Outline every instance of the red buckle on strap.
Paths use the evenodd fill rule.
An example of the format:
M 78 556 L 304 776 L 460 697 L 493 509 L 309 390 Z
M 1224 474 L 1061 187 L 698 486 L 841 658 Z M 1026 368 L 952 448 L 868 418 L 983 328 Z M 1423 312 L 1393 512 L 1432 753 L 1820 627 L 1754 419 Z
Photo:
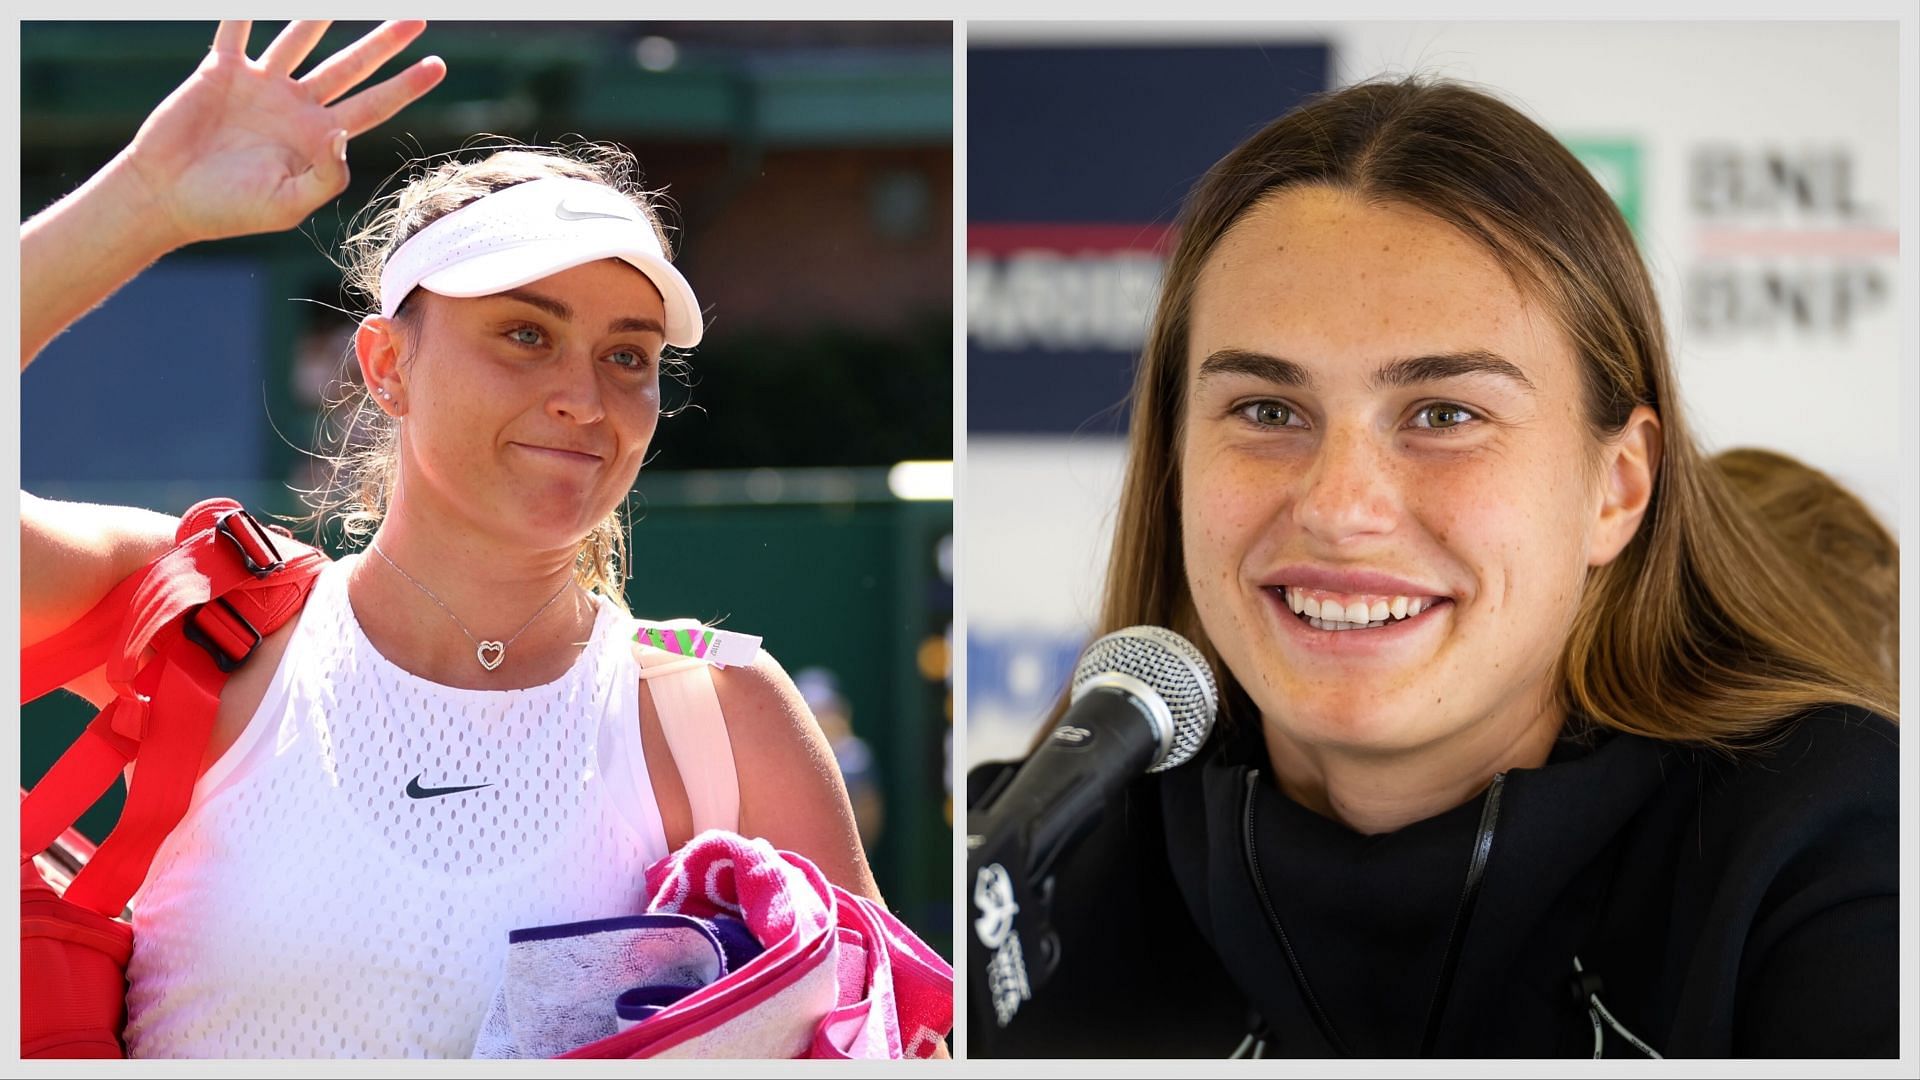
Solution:
M 223 512 L 215 519 L 215 532 L 233 542 L 242 555 L 247 570 L 257 578 L 264 578 L 284 567 L 284 559 L 273 542 L 271 533 L 261 525 L 244 508 Z
M 187 640 L 205 649 L 222 672 L 231 673 L 245 663 L 264 637 L 223 597 L 217 598 L 192 610 L 182 623 L 182 631 Z
M 143 695 L 123 693 L 103 709 L 103 713 L 110 713 L 106 727 L 111 736 L 128 741 L 135 749 L 129 749 L 127 742 L 115 747 L 130 758 L 145 735 L 146 722 L 150 711 L 150 699 Z

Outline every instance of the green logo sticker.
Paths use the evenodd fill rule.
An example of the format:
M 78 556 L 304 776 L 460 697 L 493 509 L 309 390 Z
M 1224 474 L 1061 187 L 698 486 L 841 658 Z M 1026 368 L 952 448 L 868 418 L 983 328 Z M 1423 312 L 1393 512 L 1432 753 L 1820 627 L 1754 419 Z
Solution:
M 1637 142 L 1621 139 L 1587 138 L 1567 138 L 1562 141 L 1586 167 L 1613 199 L 1637 239 L 1641 237 L 1641 213 L 1644 185 L 1640 146 Z

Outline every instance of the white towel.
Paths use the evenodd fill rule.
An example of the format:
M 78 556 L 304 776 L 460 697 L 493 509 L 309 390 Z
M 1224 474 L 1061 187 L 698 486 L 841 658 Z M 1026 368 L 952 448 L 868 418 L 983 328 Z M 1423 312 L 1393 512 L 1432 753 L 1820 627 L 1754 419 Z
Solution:
M 614 1002 L 624 992 L 638 986 L 701 987 L 714 981 L 727 970 L 721 941 L 703 920 L 679 914 L 648 914 L 511 931 L 505 974 L 475 1044 L 473 1058 L 547 1058 L 616 1033 L 621 1029 Z

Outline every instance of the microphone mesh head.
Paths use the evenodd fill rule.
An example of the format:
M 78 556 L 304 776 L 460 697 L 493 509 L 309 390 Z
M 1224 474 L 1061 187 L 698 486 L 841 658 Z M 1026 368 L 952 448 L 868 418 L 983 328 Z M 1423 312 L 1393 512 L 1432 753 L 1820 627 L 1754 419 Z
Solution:
M 1097 639 L 1085 650 L 1073 677 L 1073 691 L 1076 696 L 1085 682 L 1114 671 L 1138 679 L 1160 696 L 1171 714 L 1174 729 L 1168 750 L 1149 767 L 1148 772 L 1164 771 L 1184 763 L 1196 753 L 1209 734 L 1217 713 L 1217 690 L 1211 670 L 1197 648 L 1180 635 L 1161 627 L 1141 625 L 1121 629 Z

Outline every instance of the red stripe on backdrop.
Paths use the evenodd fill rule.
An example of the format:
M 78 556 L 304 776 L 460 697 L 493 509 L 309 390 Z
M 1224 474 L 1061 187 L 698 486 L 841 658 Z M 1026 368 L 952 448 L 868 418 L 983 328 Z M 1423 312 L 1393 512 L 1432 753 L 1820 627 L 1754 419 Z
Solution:
M 1866 256 L 1897 255 L 1899 250 L 1898 230 L 1869 228 L 1818 230 L 1704 228 L 1698 232 L 1696 240 L 1701 254 L 1710 256 L 1761 255 L 1794 256 Z
M 1162 254 L 1170 250 L 1176 234 L 1170 226 L 1157 224 L 974 223 L 968 227 L 968 251 L 990 255 L 1003 256 L 1019 251 L 1049 251 L 1067 254 L 1087 253 L 1144 252 Z

